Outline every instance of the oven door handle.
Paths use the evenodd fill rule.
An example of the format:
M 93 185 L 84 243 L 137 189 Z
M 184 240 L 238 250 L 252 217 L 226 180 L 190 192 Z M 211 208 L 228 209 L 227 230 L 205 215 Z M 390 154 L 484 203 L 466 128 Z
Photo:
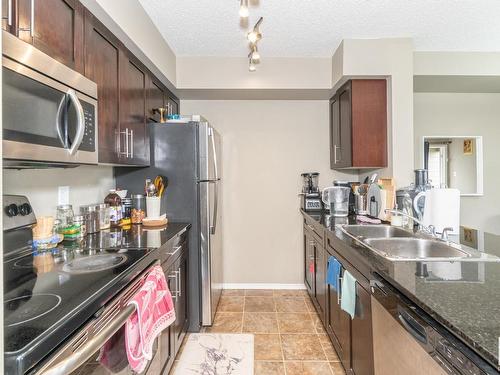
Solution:
M 109 324 L 105 326 L 101 332 L 68 357 L 47 369 L 42 369 L 36 375 L 63 375 L 71 373 L 82 365 L 114 335 L 132 315 L 136 310 L 135 305 L 130 304 L 112 320 Z
M 78 97 L 76 93 L 72 88 L 67 91 L 67 95 L 76 108 L 78 125 L 77 130 L 74 141 L 69 150 L 69 155 L 74 155 L 77 151 L 82 142 L 85 130 L 85 120 L 83 108 Z

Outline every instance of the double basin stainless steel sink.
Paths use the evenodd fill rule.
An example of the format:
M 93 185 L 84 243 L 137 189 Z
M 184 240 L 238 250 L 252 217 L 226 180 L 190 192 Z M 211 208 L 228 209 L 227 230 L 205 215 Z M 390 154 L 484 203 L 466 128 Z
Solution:
M 369 249 L 389 260 L 396 261 L 480 261 L 500 261 L 500 258 L 487 254 L 472 250 L 464 250 L 460 245 L 441 240 L 428 236 L 415 234 L 412 232 L 399 228 L 387 225 L 339 225 L 339 228 L 346 234 Z

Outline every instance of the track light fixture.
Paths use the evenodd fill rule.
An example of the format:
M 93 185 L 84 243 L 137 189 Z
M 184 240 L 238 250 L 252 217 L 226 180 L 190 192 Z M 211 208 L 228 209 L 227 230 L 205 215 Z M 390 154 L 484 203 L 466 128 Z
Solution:
M 260 54 L 258 51 L 257 42 L 262 39 L 262 35 L 259 28 L 263 20 L 261 16 L 251 31 L 247 33 L 247 38 L 249 42 L 250 52 L 248 56 L 249 60 L 249 71 L 252 72 L 256 71 L 256 64 L 260 63 Z
M 246 18 L 250 15 L 249 14 L 248 0 L 240 0 L 239 16 L 242 18 Z
M 256 62 L 260 61 L 260 55 L 258 51 L 257 45 L 255 44 L 251 46 L 252 52 L 251 50 L 250 57 L 251 59 Z
M 259 28 L 263 20 L 263 17 L 260 17 L 260 18 L 255 25 L 252 31 L 250 31 L 247 35 L 247 39 L 248 39 L 250 43 L 254 44 L 259 41 L 262 37 L 262 35 Z

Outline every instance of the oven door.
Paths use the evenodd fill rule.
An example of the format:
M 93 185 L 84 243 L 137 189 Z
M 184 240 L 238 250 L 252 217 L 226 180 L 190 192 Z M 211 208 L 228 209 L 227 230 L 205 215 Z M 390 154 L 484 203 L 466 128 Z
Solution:
M 89 339 L 88 328 L 81 331 L 58 353 L 54 356 L 39 370 L 34 373 L 38 375 L 78 375 L 82 374 L 89 375 L 105 375 L 109 374 L 136 375 L 132 370 L 129 364 L 125 348 L 125 323 L 130 315 L 135 311 L 135 307 L 128 306 L 112 319 L 106 319 L 107 324 L 94 336 Z M 153 356 L 141 374 L 153 375 L 161 372 L 162 366 L 160 355 L 160 335 L 153 344 Z

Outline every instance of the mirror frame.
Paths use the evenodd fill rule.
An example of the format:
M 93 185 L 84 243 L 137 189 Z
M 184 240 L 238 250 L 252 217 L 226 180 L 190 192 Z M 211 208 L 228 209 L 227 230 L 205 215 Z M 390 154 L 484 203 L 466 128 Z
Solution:
M 431 136 L 422 136 L 420 144 L 420 154 L 422 162 L 421 167 L 423 169 L 425 164 L 424 155 L 424 147 L 425 139 L 432 139 L 455 138 L 474 138 L 476 141 L 476 164 L 477 168 L 476 173 L 476 193 L 460 193 L 460 196 L 467 197 L 475 197 L 484 196 L 483 181 L 484 168 L 483 163 L 483 136 L 465 136 L 433 135 Z

